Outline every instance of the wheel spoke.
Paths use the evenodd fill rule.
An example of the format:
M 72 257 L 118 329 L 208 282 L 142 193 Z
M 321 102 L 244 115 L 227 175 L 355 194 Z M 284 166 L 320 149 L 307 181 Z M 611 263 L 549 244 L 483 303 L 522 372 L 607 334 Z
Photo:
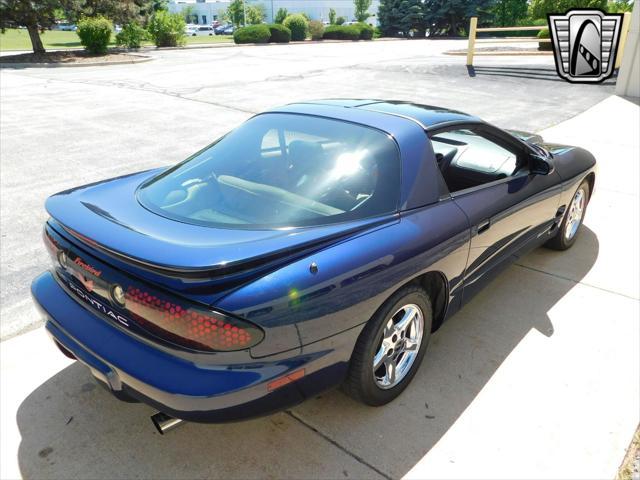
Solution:
M 404 349 L 402 349 L 406 352 L 411 352 L 417 350 L 418 342 L 414 340 L 407 338 L 405 342 Z
M 395 326 L 397 332 L 399 333 L 407 330 L 407 328 L 411 323 L 414 319 L 418 313 L 417 309 L 413 307 L 407 307 L 405 312 L 401 319 Z
M 384 344 L 384 340 L 388 340 L 392 337 L 395 332 L 395 326 L 392 319 L 390 319 L 385 326 L 385 327 L 383 331 L 383 342 Z
M 384 362 L 386 357 L 386 351 L 384 347 L 384 345 L 382 345 L 374 357 L 373 364 L 373 372 L 377 371 Z
M 388 384 L 392 386 L 395 381 L 396 377 L 396 366 L 395 362 L 392 358 L 388 357 L 387 357 L 385 361 L 386 373 L 385 377 Z

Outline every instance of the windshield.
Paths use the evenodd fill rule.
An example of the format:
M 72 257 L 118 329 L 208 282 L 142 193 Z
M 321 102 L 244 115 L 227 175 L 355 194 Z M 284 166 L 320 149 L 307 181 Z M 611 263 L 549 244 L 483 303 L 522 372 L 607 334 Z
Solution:
M 139 191 L 139 200 L 144 206 L 158 214 L 184 222 L 212 226 L 243 228 L 293 227 L 324 224 L 363 218 L 393 212 L 397 209 L 400 186 L 400 161 L 397 146 L 390 136 L 374 129 L 341 121 L 302 115 L 273 113 L 256 116 L 201 152 L 143 185 Z

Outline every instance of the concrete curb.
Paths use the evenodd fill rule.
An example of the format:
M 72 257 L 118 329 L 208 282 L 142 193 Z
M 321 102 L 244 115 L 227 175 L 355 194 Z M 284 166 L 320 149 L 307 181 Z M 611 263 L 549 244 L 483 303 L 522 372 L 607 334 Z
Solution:
M 143 63 L 154 60 L 154 58 L 140 55 L 133 55 L 141 58 L 131 60 L 127 60 L 108 62 L 82 63 L 6 63 L 0 63 L 0 69 L 9 68 L 19 69 L 32 68 L 58 68 L 81 67 L 106 66 Z
M 332 40 L 328 39 L 322 40 L 315 40 L 299 41 L 284 43 L 260 43 L 236 44 L 232 41 L 207 44 L 195 44 L 176 47 L 166 47 L 144 46 L 139 49 L 119 49 L 119 51 L 133 51 L 138 52 L 142 51 L 155 52 L 175 50 L 206 49 L 204 48 L 223 48 L 234 47 L 257 46 L 290 45 L 304 45 L 328 43 L 346 43 L 367 42 L 406 41 L 414 39 L 388 37 L 369 40 Z M 83 47 L 72 47 L 60 49 L 49 49 L 48 52 L 65 51 L 82 51 Z M 23 50 L 2 50 L 2 53 L 16 54 L 23 53 L 28 53 L 31 51 Z

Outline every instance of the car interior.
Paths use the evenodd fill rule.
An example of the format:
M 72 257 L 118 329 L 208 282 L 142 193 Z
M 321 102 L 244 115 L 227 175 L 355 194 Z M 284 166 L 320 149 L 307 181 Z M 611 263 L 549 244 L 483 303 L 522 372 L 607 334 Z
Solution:
M 454 129 L 438 132 L 431 136 L 431 140 L 439 169 L 450 192 L 456 192 L 499 180 L 514 175 L 526 162 L 519 155 L 478 132 L 465 128 L 463 129 Z
M 260 144 L 251 146 L 249 139 L 222 152 L 217 161 L 210 164 L 205 161 L 185 175 L 178 188 L 173 188 L 160 198 L 152 199 L 168 214 L 207 223 L 243 225 L 316 222 L 318 217 L 331 217 L 337 219 L 360 218 L 393 210 L 398 192 L 399 173 L 397 154 L 394 144 L 379 134 L 386 143 L 390 143 L 394 151 L 389 152 L 389 146 L 379 147 L 366 130 L 363 139 L 350 136 L 326 138 L 302 131 L 271 129 L 258 138 Z M 226 161 L 237 155 L 238 161 Z M 398 183 L 388 182 L 398 176 Z

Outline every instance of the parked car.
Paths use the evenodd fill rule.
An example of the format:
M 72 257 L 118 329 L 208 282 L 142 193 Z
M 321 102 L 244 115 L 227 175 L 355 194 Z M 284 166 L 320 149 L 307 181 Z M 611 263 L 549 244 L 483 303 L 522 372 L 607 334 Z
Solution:
M 561 251 L 571 247 L 578 236 L 596 178 L 595 157 L 580 147 L 548 144 L 535 134 L 505 131 L 458 111 L 401 102 L 364 100 L 323 100 L 284 106 L 257 115 L 184 162 L 67 190 L 48 198 L 44 240 L 52 261 L 51 270 L 34 279 L 31 291 L 54 342 L 64 354 L 85 364 L 97 380 L 121 400 L 145 402 L 161 411 L 152 418 L 161 432 L 183 419 L 202 422 L 227 421 L 270 413 L 290 406 L 341 383 L 351 396 L 369 405 L 384 405 L 405 390 L 422 362 L 432 333 L 453 315 L 514 258 L 542 244 Z
M 217 35 L 231 35 L 235 32 L 235 28 L 233 25 L 229 24 L 224 24 L 215 28 L 215 31 Z
M 205 25 L 203 26 L 199 26 L 190 34 L 193 36 L 212 36 L 216 35 L 214 27 L 213 27 L 209 25 Z
M 54 30 L 65 31 L 77 31 L 77 25 L 72 23 L 63 22 L 61 23 L 57 23 L 53 28 Z

